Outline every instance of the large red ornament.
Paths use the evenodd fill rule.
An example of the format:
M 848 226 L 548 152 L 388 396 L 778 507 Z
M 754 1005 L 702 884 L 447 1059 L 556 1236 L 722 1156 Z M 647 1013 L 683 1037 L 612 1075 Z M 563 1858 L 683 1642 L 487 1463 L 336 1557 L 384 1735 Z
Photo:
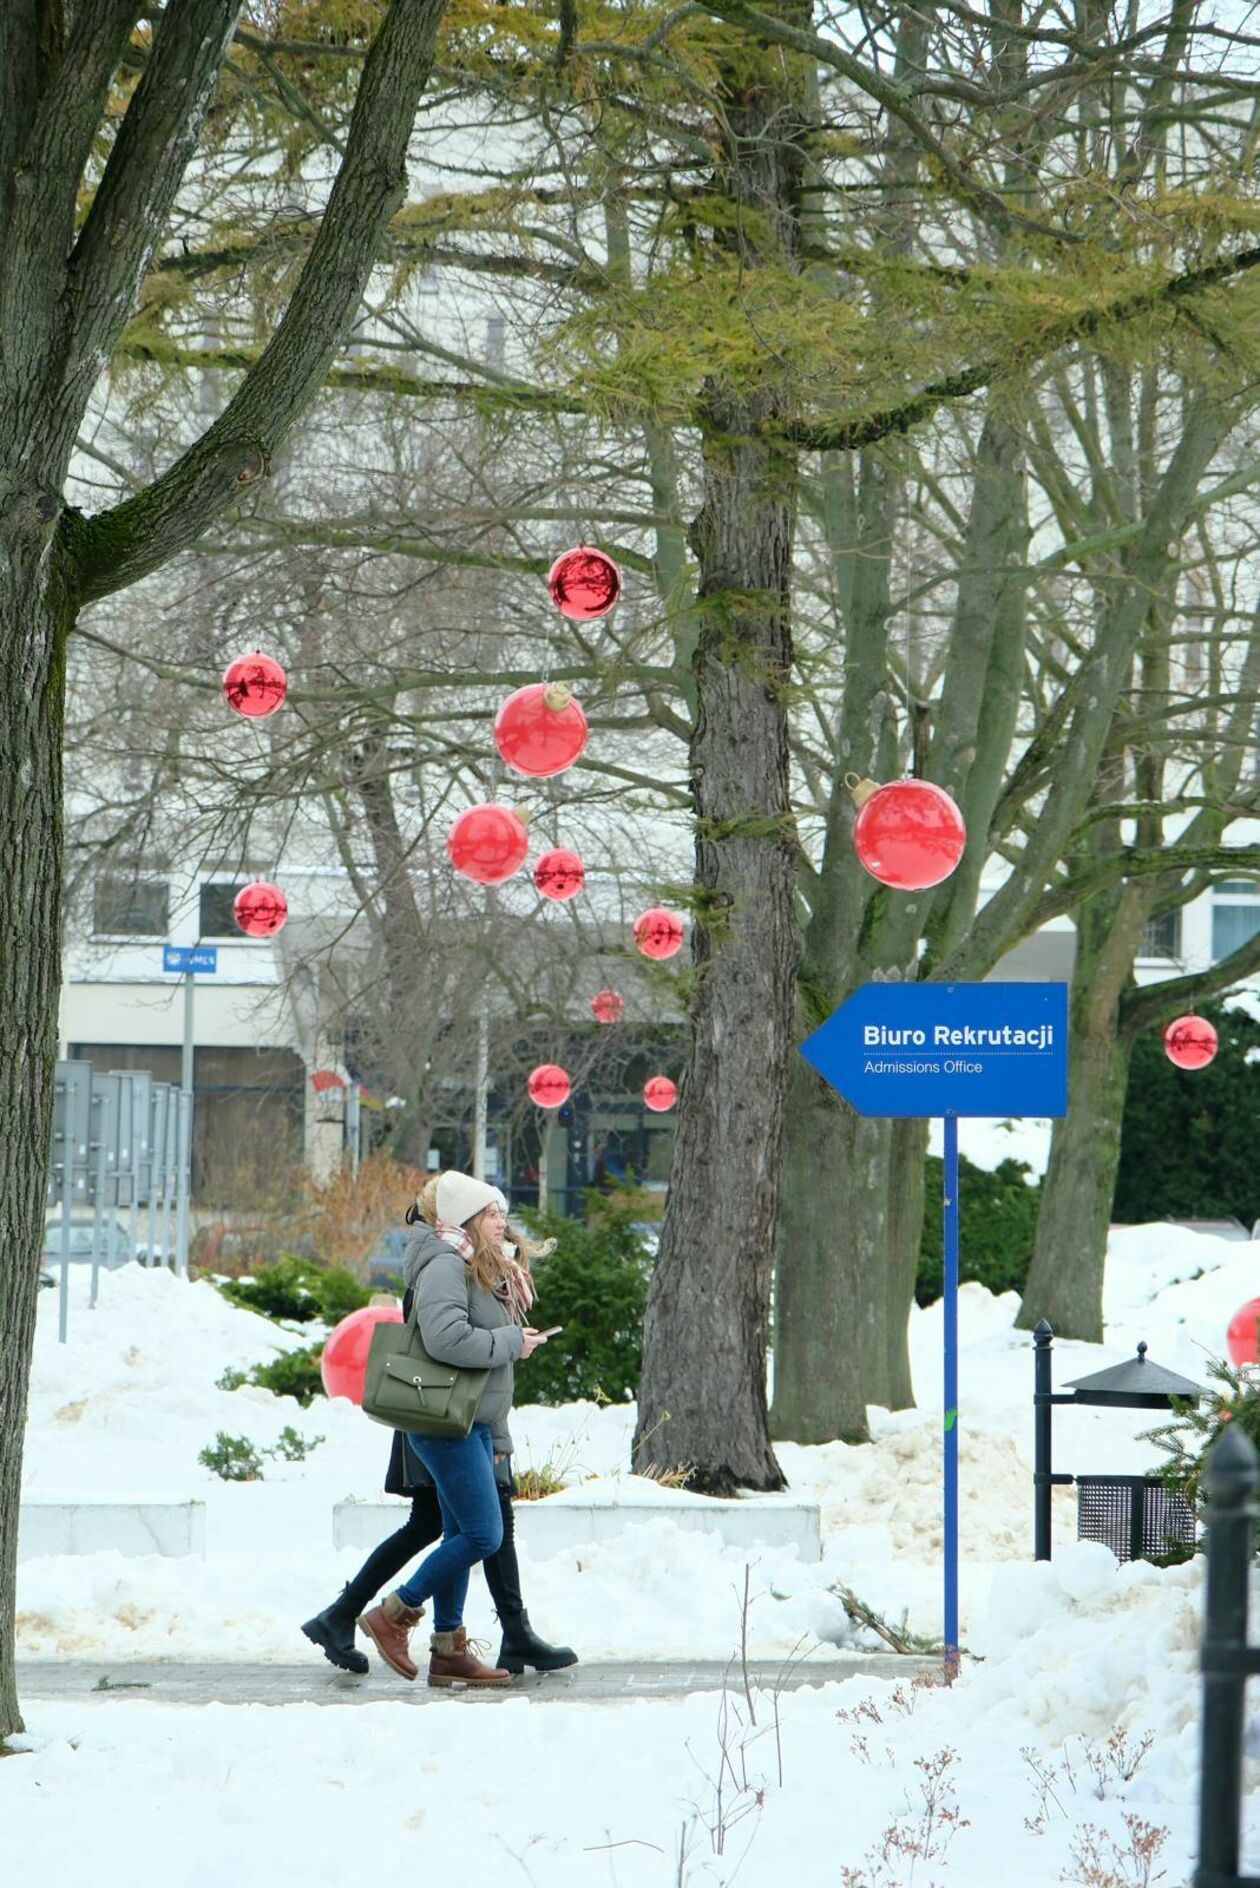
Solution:
M 1258 1324 L 1260 1320 L 1260 1298 L 1256 1298 L 1243 1305 L 1234 1315 L 1227 1328 L 1227 1349 L 1231 1360 L 1235 1365 L 1254 1364 L 1258 1361 Z
M 635 921 L 633 931 L 635 944 L 642 955 L 659 960 L 671 958 L 681 947 L 684 936 L 683 922 L 677 915 L 663 908 L 648 908 Z
M 326 1394 L 331 1397 L 344 1396 L 357 1405 L 362 1403 L 366 1363 L 373 1334 L 377 1325 L 387 1322 L 402 1323 L 403 1315 L 398 1305 L 369 1305 L 350 1312 L 336 1325 L 326 1341 L 320 1359 L 320 1374 Z
M 621 590 L 620 572 L 614 561 L 603 552 L 591 547 L 581 546 L 561 554 L 552 565 L 547 581 L 553 603 L 560 612 L 573 620 L 589 620 L 606 614 L 617 603 Z
M 501 757 L 518 772 L 533 777 L 549 777 L 563 772 L 577 760 L 587 744 L 589 730 L 585 714 L 565 683 L 534 684 L 519 688 L 500 705 L 493 726 L 493 737 Z
M 277 886 L 267 881 L 257 880 L 245 886 L 236 894 L 233 907 L 235 920 L 241 931 L 250 936 L 261 938 L 276 934 L 286 921 L 288 913 L 287 898 Z
M 274 713 L 284 701 L 287 690 L 286 671 L 277 661 L 259 651 L 237 657 L 225 671 L 222 682 L 223 691 L 229 706 L 238 714 L 251 718 L 262 718 Z
M 645 1105 L 653 1112 L 666 1112 L 674 1106 L 678 1093 L 676 1084 L 667 1077 L 658 1075 L 649 1079 L 645 1084 L 642 1092 Z
M 547 1109 L 560 1107 L 568 1098 L 570 1093 L 570 1078 L 563 1068 L 554 1064 L 543 1064 L 534 1068 L 528 1079 L 527 1087 L 530 1098 L 536 1105 Z
M 597 1021 L 604 1025 L 610 1025 L 620 1021 L 625 1012 L 625 1002 L 620 993 L 610 989 L 605 989 L 598 992 L 591 1000 L 590 1007 Z
M 966 845 L 966 830 L 961 812 L 948 793 L 930 782 L 909 778 L 879 786 L 852 777 L 848 783 L 859 808 L 854 828 L 854 843 L 860 862 L 873 877 L 891 888 L 907 891 L 925 890 L 942 882 L 956 869 Z
M 1201 1017 L 1189 1014 L 1177 1018 L 1167 1026 L 1163 1039 L 1166 1056 L 1175 1066 L 1188 1070 L 1196 1070 L 1207 1066 L 1215 1057 L 1218 1047 L 1218 1034 L 1212 1024 Z
M 528 832 L 524 819 L 514 809 L 494 803 L 484 803 L 467 809 L 457 817 L 447 836 L 448 853 L 455 869 L 466 877 L 480 883 L 497 884 L 512 876 L 524 862 L 528 849 Z
M 543 853 L 536 862 L 533 875 L 535 884 L 541 895 L 551 900 L 566 901 L 574 897 L 583 887 L 585 874 L 583 863 L 577 854 L 565 848 L 553 848 Z

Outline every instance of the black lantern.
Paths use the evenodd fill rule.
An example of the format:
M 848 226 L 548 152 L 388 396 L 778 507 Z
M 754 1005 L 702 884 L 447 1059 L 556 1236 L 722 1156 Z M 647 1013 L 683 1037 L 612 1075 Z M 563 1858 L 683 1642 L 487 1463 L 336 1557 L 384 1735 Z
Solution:
M 1100 1540 L 1122 1560 L 1132 1560 L 1172 1544 L 1193 1548 L 1195 1537 L 1194 1511 L 1189 1503 L 1154 1477 L 1076 1475 L 1052 1472 L 1052 1406 L 1059 1405 L 1171 1410 L 1174 1397 L 1197 1401 L 1209 1393 L 1201 1386 L 1149 1361 L 1145 1342 L 1138 1344 L 1135 1358 L 1068 1384 L 1069 1394 L 1051 1392 L 1052 1327 L 1043 1319 L 1034 1330 L 1034 1551 L 1036 1560 L 1051 1560 L 1051 1491 L 1054 1486 L 1078 1486 L 1078 1539 Z

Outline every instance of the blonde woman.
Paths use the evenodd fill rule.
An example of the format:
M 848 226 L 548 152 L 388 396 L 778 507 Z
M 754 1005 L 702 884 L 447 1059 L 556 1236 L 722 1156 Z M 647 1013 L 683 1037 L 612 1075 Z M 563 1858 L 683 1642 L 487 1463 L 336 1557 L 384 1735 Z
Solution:
M 547 1338 L 527 1322 L 534 1295 L 528 1264 L 528 1242 L 507 1240 L 506 1202 L 498 1189 L 459 1172 L 444 1172 L 426 1187 L 407 1217 L 415 1229 L 404 1258 L 404 1275 L 425 1346 L 440 1361 L 491 1371 L 468 1438 L 454 1440 L 408 1435 L 401 1444 L 413 1486 L 425 1475 L 435 1484 L 442 1520 L 442 1539 L 406 1583 L 358 1620 L 389 1666 L 410 1680 L 419 1675 L 408 1650 L 409 1635 L 432 1597 L 435 1629 L 430 1643 L 429 1685 L 505 1685 L 527 1663 L 550 1670 L 576 1661 L 570 1649 L 548 1647 L 531 1633 L 514 1578 L 500 1614 L 505 1636 L 498 1667 L 485 1666 L 469 1650 L 462 1616 L 471 1567 L 502 1555 L 510 1503 L 502 1498 L 495 1470 L 510 1459 L 511 1442 L 507 1427 L 516 1359 L 528 1357 Z

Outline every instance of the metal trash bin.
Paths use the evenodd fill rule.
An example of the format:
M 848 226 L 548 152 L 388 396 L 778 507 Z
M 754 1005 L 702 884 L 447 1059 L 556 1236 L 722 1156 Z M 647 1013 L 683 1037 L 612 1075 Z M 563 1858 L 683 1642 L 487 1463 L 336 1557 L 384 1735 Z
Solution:
M 1078 1494 L 1077 1540 L 1098 1541 L 1110 1548 L 1120 1562 L 1149 1558 L 1162 1560 L 1186 1558 L 1193 1553 L 1196 1541 L 1196 1519 L 1193 1506 L 1156 1476 L 1076 1475 Z

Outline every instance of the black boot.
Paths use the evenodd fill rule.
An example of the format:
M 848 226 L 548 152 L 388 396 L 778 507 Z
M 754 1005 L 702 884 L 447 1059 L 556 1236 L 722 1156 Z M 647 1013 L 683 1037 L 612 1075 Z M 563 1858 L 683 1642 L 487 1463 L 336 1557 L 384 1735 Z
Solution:
M 578 1663 L 578 1656 L 571 1648 L 552 1646 L 537 1636 L 530 1625 L 527 1612 L 502 1615 L 503 1636 L 497 1664 L 515 1674 L 523 1673 L 526 1664 L 541 1672 L 558 1670 Z
M 326 1658 L 335 1666 L 357 1675 L 365 1675 L 370 1669 L 368 1657 L 354 1645 L 354 1631 L 358 1607 L 347 1586 L 338 1600 L 302 1625 L 301 1630 L 310 1641 L 323 1649 Z

